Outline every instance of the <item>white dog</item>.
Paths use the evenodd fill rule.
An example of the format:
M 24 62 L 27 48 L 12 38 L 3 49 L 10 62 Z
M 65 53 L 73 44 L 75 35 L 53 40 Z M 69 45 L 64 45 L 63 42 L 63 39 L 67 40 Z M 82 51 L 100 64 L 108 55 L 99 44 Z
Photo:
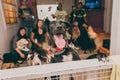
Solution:
M 41 61 L 38 56 L 38 53 L 34 52 L 33 54 L 28 54 L 27 59 L 28 65 L 30 66 L 41 65 Z
M 31 49 L 28 49 L 28 47 L 29 41 L 23 38 L 18 41 L 17 42 L 17 47 L 21 50 L 25 51 L 29 51 Z

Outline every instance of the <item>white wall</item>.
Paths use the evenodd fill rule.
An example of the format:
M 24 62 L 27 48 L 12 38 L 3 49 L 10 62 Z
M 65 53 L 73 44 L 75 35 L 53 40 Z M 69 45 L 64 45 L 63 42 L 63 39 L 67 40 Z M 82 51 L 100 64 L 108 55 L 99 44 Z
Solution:
M 6 51 L 5 50 L 5 46 L 4 43 L 5 45 L 6 35 L 4 27 L 4 24 L 2 14 L 1 10 L 2 11 L 1 7 L 0 9 L 0 19 L 1 17 L 0 22 L 0 52 Z M 1 5 L 1 4 L 0 3 L 0 5 Z
M 120 2 L 120 0 L 113 0 L 113 6 L 112 17 L 111 30 L 111 42 L 110 53 L 111 55 L 115 55 L 120 54 L 120 7 L 118 7 Z
M 72 9 L 72 5 L 73 5 L 75 0 L 64 0 L 63 7 L 63 9 L 67 11 L 69 15 L 69 13 L 70 13 Z M 42 3 L 42 5 L 49 4 L 58 4 L 56 1 L 58 0 L 37 0 L 37 5 L 41 5 Z
M 10 47 L 10 43 L 11 39 L 15 33 L 16 33 L 18 29 L 18 25 L 20 25 L 18 23 L 13 25 L 6 25 L 5 22 L 2 8 L 1 0 L 0 1 L 0 19 L 1 17 L 0 22 L 0 53 L 4 53 L 9 52 Z
M 111 22 L 112 8 L 112 4 L 113 0 L 105 0 L 105 4 L 104 17 L 104 31 L 108 33 L 111 33 Z

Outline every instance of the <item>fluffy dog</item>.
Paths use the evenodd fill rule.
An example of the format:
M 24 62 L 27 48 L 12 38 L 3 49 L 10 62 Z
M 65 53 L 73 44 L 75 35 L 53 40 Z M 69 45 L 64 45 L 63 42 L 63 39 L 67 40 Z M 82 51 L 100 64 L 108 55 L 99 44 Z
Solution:
M 97 38 L 97 36 L 98 36 L 96 32 L 94 31 L 92 26 L 89 26 L 88 29 L 88 33 L 89 37 L 93 39 Z
M 89 26 L 88 29 L 88 33 L 90 38 L 94 40 L 96 47 L 97 48 L 93 51 L 95 52 L 101 49 L 99 48 L 102 47 L 102 41 L 100 37 L 94 30 L 92 26 Z
M 24 39 L 19 39 L 21 40 L 17 41 L 17 43 L 16 43 L 18 48 L 21 50 L 26 51 L 27 51 L 31 50 L 27 47 L 29 43 L 28 40 L 27 40 L 23 38 Z
M 96 33 L 93 28 L 92 26 L 90 26 L 88 27 L 88 33 L 90 38 L 94 40 L 96 46 L 96 49 L 94 51 L 95 54 L 99 50 L 101 53 L 103 53 L 108 56 L 110 52 L 109 52 L 109 49 L 106 48 L 104 47 L 103 47 L 103 40 L 105 39 L 101 38 L 101 35 Z M 104 35 L 102 34 L 102 35 Z M 103 39 L 103 40 L 102 40 Z

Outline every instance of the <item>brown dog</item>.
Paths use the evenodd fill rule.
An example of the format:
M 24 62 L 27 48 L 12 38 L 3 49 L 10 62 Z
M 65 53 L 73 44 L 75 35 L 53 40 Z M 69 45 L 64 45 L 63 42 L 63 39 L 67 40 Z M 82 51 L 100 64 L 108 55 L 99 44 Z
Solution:
M 75 42 L 77 39 L 80 35 L 80 31 L 78 27 L 78 22 L 75 21 L 73 24 L 72 34 L 72 38 Z
M 105 36 L 105 34 L 102 34 L 100 33 L 100 34 L 97 34 L 94 30 L 92 26 L 90 26 L 88 27 L 88 33 L 90 38 L 94 39 L 95 45 L 96 45 L 96 49 L 95 52 L 99 50 L 100 52 L 105 53 L 108 56 L 110 52 L 109 52 L 109 50 L 105 48 L 102 45 L 103 44 L 103 39 L 104 39 L 109 36 Z M 104 35 L 104 36 L 103 35 Z M 105 36 L 105 37 L 104 36 Z
M 1 69 L 5 69 L 14 68 L 17 66 L 15 64 L 11 62 L 12 63 L 6 63 L 2 64 Z

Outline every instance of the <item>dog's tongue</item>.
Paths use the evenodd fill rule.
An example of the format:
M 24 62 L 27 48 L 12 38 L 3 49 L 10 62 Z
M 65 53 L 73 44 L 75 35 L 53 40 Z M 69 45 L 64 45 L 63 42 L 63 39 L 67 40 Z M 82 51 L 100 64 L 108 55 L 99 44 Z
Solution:
M 55 43 L 57 47 L 58 48 L 62 50 L 65 46 L 65 40 L 62 38 L 57 38 L 56 36 Z

